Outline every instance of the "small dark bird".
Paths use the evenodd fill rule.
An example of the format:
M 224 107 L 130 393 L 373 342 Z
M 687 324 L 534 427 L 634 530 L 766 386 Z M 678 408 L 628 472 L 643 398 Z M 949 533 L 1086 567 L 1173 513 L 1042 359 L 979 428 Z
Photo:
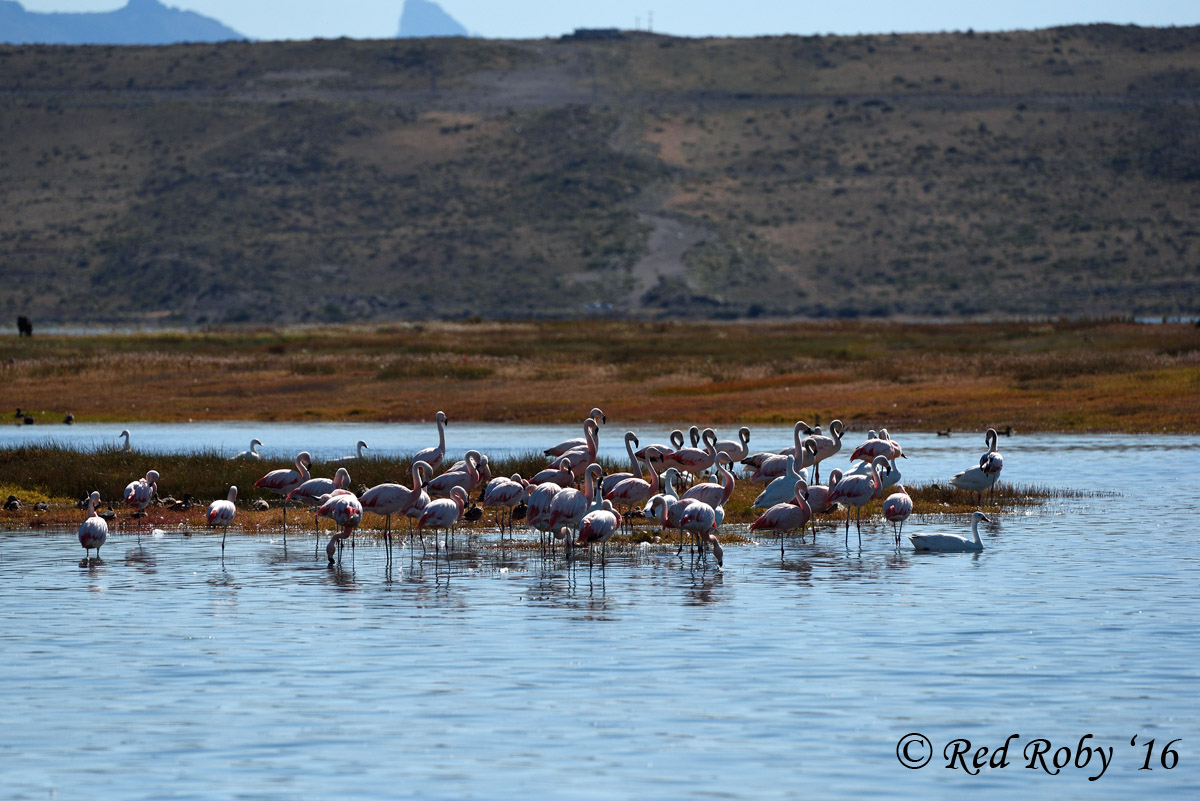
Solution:
M 483 509 L 474 503 L 472 503 L 471 507 L 464 512 L 462 516 L 463 521 L 474 522 L 479 520 L 483 514 Z
M 65 416 L 63 420 L 63 424 L 69 425 L 73 424 L 75 418 L 73 414 L 68 412 Z
M 10 511 L 15 511 L 20 509 L 22 505 L 19 499 L 14 495 L 10 495 L 5 503 L 3 509 Z

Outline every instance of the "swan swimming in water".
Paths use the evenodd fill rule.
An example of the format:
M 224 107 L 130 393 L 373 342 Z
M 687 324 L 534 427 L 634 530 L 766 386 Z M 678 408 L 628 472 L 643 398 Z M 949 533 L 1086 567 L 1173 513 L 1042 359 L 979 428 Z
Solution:
M 983 544 L 979 536 L 978 527 L 980 521 L 992 522 L 982 511 L 975 511 L 972 516 L 972 540 L 961 535 L 948 533 L 920 534 L 910 535 L 909 539 L 916 551 L 945 552 L 960 552 L 979 551 L 983 550 Z

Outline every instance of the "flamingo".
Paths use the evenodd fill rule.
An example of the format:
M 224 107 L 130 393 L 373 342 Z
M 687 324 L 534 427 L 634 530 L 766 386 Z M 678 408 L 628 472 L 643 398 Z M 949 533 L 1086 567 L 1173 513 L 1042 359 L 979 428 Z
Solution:
M 588 466 L 595 461 L 598 450 L 598 436 L 599 426 L 593 419 L 587 418 L 584 422 L 586 445 L 566 452 L 560 457 L 570 459 L 570 468 L 575 478 L 581 476 Z
M 480 481 L 480 473 L 478 469 L 482 456 L 478 450 L 469 450 L 465 455 L 461 470 L 455 471 L 448 471 L 427 483 L 426 487 L 431 497 L 447 497 L 454 486 L 460 486 L 468 493 L 476 487 Z
M 545 468 L 534 475 L 528 482 L 531 486 L 537 486 L 548 483 L 554 484 L 560 487 L 568 487 L 574 484 L 574 476 L 570 468 L 571 460 L 567 457 L 562 457 L 553 466 Z
M 130 433 L 128 429 L 124 429 L 118 434 L 118 438 L 124 438 L 124 443 L 121 450 L 124 452 L 131 452 L 132 450 L 130 442 Z
M 415 462 L 412 467 L 413 486 L 409 488 L 397 483 L 383 483 L 370 488 L 359 499 L 364 512 L 368 511 L 376 515 L 385 517 L 385 528 L 384 537 L 386 546 L 390 551 L 391 543 L 391 516 L 400 512 L 413 501 L 414 497 L 422 492 L 422 466 L 428 466 L 423 462 Z
M 703 501 L 713 507 L 723 507 L 734 493 L 735 479 L 731 471 L 733 463 L 733 457 L 726 452 L 718 452 L 716 462 L 717 473 L 721 478 L 721 483 L 708 482 L 696 484 L 684 493 L 681 500 L 695 499 Z
M 565 488 L 549 482 L 536 486 L 529 492 L 526 515 L 526 524 L 539 532 L 539 541 L 544 551 L 546 543 L 544 536 L 550 532 L 549 516 L 550 508 L 554 498 Z
M 99 491 L 94 491 L 90 494 L 88 506 L 88 516 L 80 525 L 78 531 L 78 538 L 81 546 L 85 548 L 86 555 L 84 559 L 90 559 L 90 550 L 95 548 L 99 559 L 99 549 L 106 541 L 108 534 L 108 526 L 106 521 L 96 513 L 96 507 L 101 497 Z
M 786 470 L 786 458 L 791 455 L 796 461 L 796 465 L 800 470 L 813 464 L 813 452 L 805 448 L 801 435 L 805 432 L 811 430 L 804 421 L 799 421 L 794 425 L 793 434 L 793 447 L 781 451 L 777 454 L 769 455 L 760 461 L 757 468 L 747 480 L 755 482 L 769 482 L 784 474 Z
M 717 509 L 701 501 L 691 499 L 681 502 L 680 527 L 683 531 L 691 532 L 696 539 L 702 553 L 707 545 L 711 545 L 719 566 L 723 566 L 723 551 L 716 537 L 716 532 L 723 516 Z
M 829 436 L 818 433 L 809 436 L 808 440 L 814 447 L 812 462 L 813 468 L 813 483 L 819 483 L 819 465 L 821 461 L 833 456 L 841 450 L 844 433 L 844 425 L 840 419 L 835 419 L 829 423 Z
M 601 508 L 589 512 L 580 520 L 577 545 L 587 545 L 589 550 L 589 562 L 592 562 L 592 547 L 597 544 L 602 545 L 602 566 L 605 562 L 606 544 L 622 526 L 622 515 L 614 509 L 614 504 L 610 500 L 604 499 Z
M 835 468 L 829 472 L 828 485 L 815 484 L 808 487 L 807 501 L 814 515 L 830 510 L 829 495 L 840 481 L 843 475 L 841 469 Z
M 514 473 L 510 478 L 499 478 L 489 484 L 482 500 L 482 506 L 487 507 L 499 507 L 501 511 L 499 525 L 502 538 L 505 524 L 503 517 L 503 510 L 508 509 L 508 527 L 511 536 L 513 526 L 512 515 L 514 508 L 527 500 L 529 491 L 529 482 L 525 481 L 518 473 Z
M 978 530 L 979 521 L 992 522 L 981 510 L 972 513 L 972 540 L 961 535 L 949 533 L 915 534 L 908 537 L 916 551 L 951 552 L 980 551 L 984 548 Z
M 640 466 L 638 476 L 624 479 L 611 488 L 608 492 L 604 492 L 602 487 L 602 495 L 615 506 L 624 507 L 627 516 L 631 515 L 634 507 L 647 503 L 649 498 L 659 492 L 659 476 L 649 465 L 650 459 L 658 452 L 650 448 L 647 457 L 647 465 L 650 475 L 650 482 L 642 479 L 640 473 Z M 632 449 L 629 450 L 632 458 Z
M 351 480 L 348 470 L 343 467 L 339 467 L 333 479 L 323 478 L 310 478 L 289 492 L 285 500 L 290 501 L 294 499 L 312 508 L 322 506 L 322 496 L 332 494 L 334 490 L 349 488 Z M 319 516 L 315 516 L 314 520 L 315 530 L 319 538 Z M 320 542 L 315 542 L 315 551 Z
M 603 471 L 599 464 L 593 463 L 587 466 L 584 477 L 584 488 L 582 492 L 573 488 L 565 488 L 556 494 L 551 504 L 548 519 L 548 527 L 557 539 L 565 539 L 569 548 L 575 539 L 573 535 L 584 515 L 594 507 L 599 508 L 599 494 L 596 489 Z
M 260 461 L 262 457 L 257 448 L 262 447 L 263 443 L 256 438 L 251 440 L 249 450 L 241 452 L 230 458 L 233 461 Z
M 892 523 L 894 532 L 895 545 L 899 549 L 902 533 L 902 527 L 913 511 L 913 500 L 902 485 L 897 485 L 895 492 L 887 497 L 883 507 L 885 519 Z M 896 528 L 899 522 L 899 529 Z
M 441 461 L 445 454 L 446 450 L 444 428 L 448 421 L 448 419 L 444 412 L 439 410 L 436 414 L 435 418 L 438 430 L 439 445 L 425 449 L 419 452 L 413 457 L 413 461 L 423 461 L 427 463 L 432 467 L 436 467 Z
M 781 556 L 784 551 L 784 538 L 788 532 L 800 529 L 802 536 L 805 527 L 812 518 L 813 512 L 806 499 L 807 488 L 804 479 L 800 478 L 793 483 L 793 502 L 776 503 L 750 524 L 749 531 L 773 531 L 780 535 Z
M 346 465 L 353 464 L 360 461 L 364 458 L 363 451 L 365 449 L 370 450 L 369 446 L 364 441 L 360 440 L 357 443 L 357 450 L 356 454 L 349 455 L 329 460 L 327 463 L 331 465 Z
M 688 472 L 696 475 L 712 466 L 716 458 L 716 452 L 714 448 L 716 440 L 716 434 L 710 427 L 703 430 L 702 439 L 705 446 L 703 450 L 696 447 L 680 449 L 664 457 L 664 464 L 675 467 L 682 472 Z
M 856 475 L 844 476 L 830 492 L 828 499 L 828 504 L 841 503 L 846 509 L 846 544 L 848 548 L 849 507 L 854 506 L 857 512 L 856 524 L 858 529 L 859 545 L 861 549 L 861 508 L 872 500 L 875 493 L 881 484 L 880 471 L 889 469 L 887 457 L 881 455 L 874 458 L 870 476 Z
M 354 530 L 362 520 L 363 509 L 359 500 L 351 491 L 339 488 L 321 498 L 321 503 L 315 514 L 315 518 L 327 517 L 333 520 L 341 529 L 332 535 L 326 547 L 326 553 L 331 566 L 334 562 L 335 551 L 339 552 L 343 541 L 352 537 Z
M 294 463 L 294 469 L 280 469 L 271 471 L 256 481 L 254 489 L 265 489 L 282 497 L 284 544 L 286 548 L 286 519 L 287 497 L 291 491 L 310 479 L 311 455 L 306 451 L 302 451 L 297 456 Z
M 418 521 L 431 500 L 427 492 L 422 488 L 410 495 L 409 502 L 398 513 L 406 516 L 410 522 L 410 547 L 413 521 Z M 414 490 L 420 487 L 432 477 L 433 468 L 427 463 L 422 461 L 414 461 L 412 466 L 414 485 Z
M 749 455 L 748 446 L 751 433 L 749 427 L 743 426 L 738 429 L 738 441 L 726 440 L 722 440 L 715 442 L 714 446 L 715 450 L 719 453 L 723 452 L 728 454 L 734 462 L 745 458 Z
M 603 478 L 601 485 L 601 494 L 606 497 L 611 490 L 618 484 L 627 479 L 641 476 L 641 468 L 638 459 L 646 459 L 648 456 L 637 457 L 633 449 L 639 444 L 637 436 L 632 430 L 625 433 L 624 441 L 630 465 L 630 472 L 610 473 Z
M 900 445 L 891 439 L 886 429 L 880 429 L 878 436 L 869 439 L 855 449 L 851 456 L 851 461 L 865 461 L 870 462 L 880 455 L 885 456 L 889 459 L 906 458 Z
M 676 450 L 683 447 L 685 441 L 683 432 L 678 429 L 674 429 L 669 436 L 672 445 L 658 444 L 649 445 L 639 449 L 634 454 L 638 459 L 645 460 L 647 452 L 650 448 L 654 448 L 659 454 L 656 459 L 650 462 L 653 469 L 661 471 L 664 466 L 664 460 Z
M 437 537 L 437 530 L 441 529 L 447 531 L 449 537 L 460 519 L 468 501 L 467 491 L 461 486 L 456 486 L 451 489 L 450 497 L 431 500 L 421 515 L 418 524 L 418 531 L 423 544 L 423 530 L 427 527 L 434 529 L 435 543 L 435 550 L 440 549 L 440 543 Z M 447 543 L 449 549 L 449 538 Z
M 133 481 L 126 486 L 123 496 L 126 505 L 138 510 L 136 514 L 143 513 L 150 504 L 157 492 L 157 481 L 160 475 L 156 470 L 149 470 L 144 478 Z
M 898 484 L 901 479 L 901 472 L 894 457 L 888 459 L 889 471 L 882 476 L 880 487 L 875 492 L 874 499 L 884 498 L 884 491 Z M 845 472 L 845 476 L 857 475 L 870 476 L 872 468 L 871 463 L 860 461 L 852 468 Z
M 232 522 L 236 513 L 236 507 L 234 502 L 237 496 L 237 488 L 234 484 L 228 491 L 227 500 L 215 500 L 209 505 L 206 515 L 208 526 L 223 525 L 224 529 L 221 547 L 223 555 L 225 547 L 225 542 L 229 526 Z
M 582 447 L 586 447 L 587 443 L 585 426 L 585 437 L 569 439 L 559 443 L 559 444 L 546 449 L 542 452 L 549 457 L 560 457 L 568 451 Z M 598 424 L 602 424 L 606 423 L 606 417 L 600 408 L 593 408 L 587 417 Z

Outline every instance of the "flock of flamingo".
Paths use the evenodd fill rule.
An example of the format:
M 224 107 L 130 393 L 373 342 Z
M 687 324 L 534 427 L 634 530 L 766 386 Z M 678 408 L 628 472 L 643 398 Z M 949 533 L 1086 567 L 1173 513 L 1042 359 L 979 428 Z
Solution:
M 325 549 L 331 565 L 367 512 L 385 518 L 384 541 L 391 555 L 391 516 L 406 516 L 424 548 L 424 531 L 433 531 L 436 550 L 442 548 L 438 532 L 445 534 L 448 547 L 456 527 L 478 507 L 468 508 L 470 493 L 480 488 L 480 505 L 496 509 L 499 533 L 513 535 L 515 521 L 523 514 L 526 527 L 538 530 L 544 548 L 562 540 L 569 559 L 574 548 L 600 546 L 603 561 L 608 540 L 629 523 L 635 509 L 667 530 L 679 531 L 681 549 L 688 534 L 702 557 L 710 550 L 720 567 L 725 557 L 718 536 L 735 483 L 734 464 L 744 465 L 745 480 L 767 484 L 751 507 L 764 510 L 748 529 L 779 534 L 782 554 L 784 536 L 806 528 L 815 515 L 841 507 L 846 511 L 845 538 L 847 547 L 852 507 L 861 548 L 861 509 L 873 499 L 884 499 L 883 515 L 893 526 L 895 547 L 900 547 L 904 523 L 913 512 L 913 501 L 901 484 L 897 460 L 907 456 L 885 429 L 870 432 L 866 441 L 853 450 L 848 470 L 831 469 L 824 484 L 820 483 L 820 464 L 841 451 L 845 429 L 840 420 L 831 421 L 826 434 L 800 420 L 794 426 L 792 447 L 776 452 L 749 452 L 750 428 L 741 427 L 737 440 L 718 440 L 714 429 L 691 427 L 689 447 L 681 430 L 672 432 L 670 444 L 641 444 L 632 430 L 624 438 L 630 470 L 606 474 L 596 461 L 600 428 L 607 418 L 597 407 L 583 421 L 583 437 L 567 440 L 544 450 L 550 463 L 534 476 L 492 477 L 487 456 L 473 449 L 439 475 L 434 475 L 446 456 L 446 413 L 437 411 L 438 444 L 416 453 L 411 464 L 411 485 L 387 482 L 368 489 L 360 497 L 351 492 L 348 465 L 361 458 L 367 443 L 357 442 L 357 455 L 331 461 L 339 466 L 333 478 L 312 477 L 310 453 L 298 453 L 293 468 L 269 471 L 253 485 L 282 497 L 284 545 L 289 502 L 313 509 L 317 526 L 321 518 L 331 518 L 337 526 Z M 995 429 L 986 430 L 987 449 L 977 465 L 950 478 L 953 485 L 980 495 L 994 486 L 1003 466 Z M 976 510 L 972 520 L 972 538 L 950 533 L 910 535 L 909 540 L 916 551 L 982 551 L 977 525 L 988 518 Z M 77 537 L 89 556 L 107 541 L 108 522 L 96 512 L 101 493 L 93 491 Z M 124 488 L 124 504 L 143 513 L 156 495 L 159 472 L 152 470 Z M 207 524 L 223 527 L 221 550 L 236 513 L 237 486 L 230 486 L 227 499 L 214 501 L 207 509 Z M 261 441 L 254 439 L 249 450 L 232 458 L 258 461 Z M 122 431 L 125 449 L 129 450 L 129 431 Z

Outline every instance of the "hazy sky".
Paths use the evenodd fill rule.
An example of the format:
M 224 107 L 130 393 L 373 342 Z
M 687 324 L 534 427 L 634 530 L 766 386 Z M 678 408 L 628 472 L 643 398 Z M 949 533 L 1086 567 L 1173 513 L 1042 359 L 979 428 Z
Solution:
M 495 38 L 535 38 L 560 35 L 577 27 L 646 28 L 652 11 L 654 31 L 685 36 L 747 36 L 763 34 L 876 33 L 975 29 L 979 31 L 1037 28 L 1063 24 L 1105 22 L 1159 26 L 1200 24 L 1200 0 L 1011 0 L 989 3 L 971 3 L 960 0 L 862 0 L 844 3 L 777 0 L 621 0 L 574 2 L 559 0 L 442 0 L 441 7 L 473 33 Z M 159 0 L 166 5 L 197 12 L 216 19 L 253 39 L 305 39 L 317 37 L 387 38 L 395 35 L 404 0 Z M 28 11 L 106 11 L 124 6 L 127 0 L 19 0 Z

